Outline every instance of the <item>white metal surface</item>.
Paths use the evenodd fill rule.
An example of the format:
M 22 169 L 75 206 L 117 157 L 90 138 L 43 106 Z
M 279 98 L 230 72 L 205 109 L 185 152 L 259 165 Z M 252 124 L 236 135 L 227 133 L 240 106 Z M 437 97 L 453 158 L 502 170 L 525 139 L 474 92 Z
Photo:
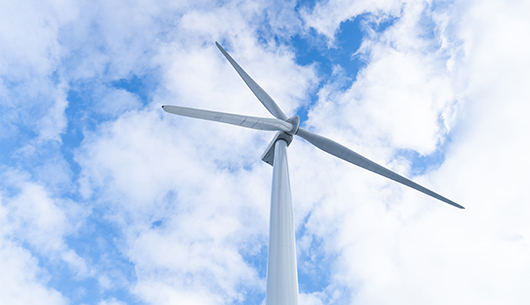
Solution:
M 286 148 L 288 143 L 281 139 L 276 142 L 274 155 L 273 176 L 271 203 L 270 224 L 269 247 L 268 252 L 266 305 L 298 305 L 298 287 L 296 254 L 295 235 L 293 219 L 293 214 Z
M 298 128 L 297 135 L 303 138 L 318 148 L 332 155 L 363 168 L 417 190 L 432 197 L 461 209 L 464 209 L 464 207 L 406 178 L 364 157 L 344 146 L 332 140 L 310 132 L 302 128 Z
M 280 139 L 285 140 L 283 141 L 287 142 L 287 146 L 289 146 L 293 139 L 293 136 L 285 132 L 282 132 L 278 131 L 275 136 L 269 144 L 263 154 L 261 158 L 264 162 L 272 166 L 273 166 L 274 162 L 274 157 L 275 143 Z
M 292 123 L 274 118 L 263 118 L 250 116 L 246 116 L 220 112 L 169 105 L 162 106 L 163 110 L 169 113 L 175 114 L 183 116 L 207 120 L 225 123 L 253 129 L 275 131 L 282 131 L 289 132 L 293 130 L 295 126 Z
M 287 120 L 287 117 L 272 98 L 248 75 L 237 63 L 216 41 L 215 43 L 216 45 L 222 53 L 234 68 L 243 80 L 258 99 L 273 116 L 279 119 L 283 120 Z

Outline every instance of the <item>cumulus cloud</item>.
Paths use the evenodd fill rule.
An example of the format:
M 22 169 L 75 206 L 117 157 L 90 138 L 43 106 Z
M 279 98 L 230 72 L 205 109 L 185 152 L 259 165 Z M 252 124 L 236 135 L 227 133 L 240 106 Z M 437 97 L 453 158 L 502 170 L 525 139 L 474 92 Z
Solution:
M 353 2 L 342 0 L 332 0 L 330 1 L 317 2 L 313 7 L 302 7 L 301 12 L 301 16 L 306 26 L 315 30 L 327 38 L 330 46 L 333 46 L 335 35 L 340 27 L 341 23 L 363 14 L 370 14 L 374 18 L 381 21 L 400 15 L 400 10 L 408 4 L 421 3 L 421 1 L 402 1 L 388 0 L 368 1 L 362 0 Z
M 519 284 L 528 281 L 524 271 L 528 268 L 526 241 L 528 226 L 506 215 L 516 211 L 524 214 L 526 200 L 523 190 L 528 181 L 524 173 L 529 165 L 524 156 L 530 146 L 522 131 L 528 129 L 526 120 L 518 114 L 526 113 L 528 92 L 524 84 L 530 77 L 524 70 L 528 63 L 525 55 L 529 47 L 522 37 L 528 27 L 524 17 L 519 13 L 527 8 L 522 2 L 502 5 L 482 2 L 472 2 L 456 6 L 432 8 L 422 2 L 407 2 L 390 28 L 365 41 L 359 52 L 368 52 L 369 62 L 354 84 L 345 92 L 337 92 L 332 83 L 321 90 L 318 104 L 310 115 L 310 122 L 314 128 L 351 142 L 353 147 L 362 142 L 362 149 L 384 163 L 395 155 L 395 149 L 408 148 L 425 155 L 437 149 L 437 145 L 449 134 L 452 138 L 445 161 L 438 170 L 416 178 L 421 182 L 432 185 L 468 208 L 462 213 L 434 205 L 419 194 L 382 183 L 378 185 L 369 180 L 358 181 L 348 173 L 343 173 L 350 188 L 342 187 L 336 198 L 316 207 L 306 226 L 311 233 L 323 239 L 325 247 L 338 254 L 330 288 L 338 284 L 350 287 L 352 301 L 369 304 L 432 303 L 440 304 L 477 302 L 492 304 L 507 301 L 521 305 L 529 298 Z M 342 208 L 340 203 L 358 199 L 363 199 L 354 206 Z M 331 114 L 340 117 L 330 126 L 324 119 Z M 430 35 L 424 35 L 426 18 L 432 23 Z M 502 284 L 493 279 L 503 279 Z M 334 229 L 327 228 L 333 222 Z
M 16 234 L 16 238 L 32 245 L 36 250 L 52 257 L 58 254 L 60 258 L 71 264 L 80 274 L 87 275 L 87 269 L 82 260 L 65 245 L 64 237 L 76 229 L 75 221 L 83 217 L 86 212 L 74 203 L 64 199 L 52 198 L 43 186 L 28 180 L 26 174 L 8 170 L 2 177 L 3 187 L 2 192 L 9 190 L 10 196 L 5 196 L 3 202 L 9 221 L 10 234 Z
M 100 301 L 98 304 L 99 305 L 124 305 L 127 303 L 118 300 L 114 298 L 110 298 L 110 299 Z
M 23 3 L 5 3 L 0 14 L 0 43 L 2 47 L 0 51 L 0 93 L 0 106 L 3 114 L 3 118 L 0 126 L 1 133 L 0 137 L 7 138 L 20 135 L 19 129 L 29 128 L 39 135 L 40 140 L 58 140 L 59 134 L 65 129 L 66 121 L 64 110 L 67 104 L 65 98 L 64 91 L 67 86 L 57 70 L 61 55 L 61 48 L 58 39 L 58 28 L 70 19 L 67 13 L 60 18 L 56 18 L 57 11 L 55 6 L 36 1 L 23 1 Z
M 318 280 L 318 284 L 301 284 L 300 304 L 501 303 L 521 304 L 528 299 L 528 226 L 525 218 L 529 144 L 526 138 L 529 58 L 527 5 L 523 2 L 497 3 L 470 1 L 463 3 L 412 1 L 328 1 L 307 5 L 241 1 L 226 3 L 208 1 L 190 2 L 25 2 L 21 4 L 7 3 L 0 13 L 0 94 L 2 159 L 0 193 L 0 247 L 2 281 L 0 299 L 16 303 L 62 304 L 84 302 L 80 296 L 59 285 L 56 276 L 68 277 L 78 286 L 94 281 L 94 304 L 125 304 L 131 299 L 150 304 L 213 304 L 262 302 L 264 294 L 271 168 L 258 159 L 273 134 L 172 116 L 161 111 L 162 103 L 262 116 L 269 116 L 212 43 L 218 40 L 249 73 L 271 95 L 288 115 L 308 106 L 307 127 L 340 142 L 378 162 L 408 176 L 417 160 L 401 153 L 408 150 L 424 157 L 442 152 L 442 160 L 414 179 L 466 206 L 467 211 L 456 210 L 322 153 L 298 138 L 289 148 L 301 281 Z M 355 55 L 364 65 L 354 81 L 346 79 L 343 67 L 335 66 L 330 80 L 318 74 L 315 65 L 299 66 L 293 48 L 285 42 L 293 35 L 305 36 L 312 31 L 326 38 L 323 48 L 333 48 L 343 22 L 360 17 L 365 40 Z M 70 275 L 57 274 L 66 265 Z M 317 91 L 314 104 L 310 93 Z
M 67 304 L 67 299 L 57 290 L 46 285 L 51 278 L 46 269 L 39 264 L 39 259 L 45 258 L 53 265 L 65 264 L 77 278 L 84 278 L 90 275 L 90 268 L 82 258 L 66 244 L 65 237 L 76 229 L 75 221 L 81 219 L 84 211 L 65 199 L 51 198 L 43 186 L 28 180 L 27 174 L 7 169 L 1 178 L 2 184 L 0 191 L 0 220 L 3 225 L 0 237 L 2 263 L 0 267 L 2 271 L 2 288 L 0 292 L 1 299 L 10 304 L 26 304 L 34 302 L 46 304 Z
M 39 267 L 38 262 L 26 249 L 7 239 L 2 234 L 0 242 L 0 256 L 1 260 L 0 267 L 0 271 L 3 275 L 0 278 L 0 296 L 5 304 L 30 304 L 34 303 L 45 304 L 68 304 L 68 301 L 58 291 L 47 286 L 48 280 L 44 270 Z M 2 218 L 2 223 L 6 220 Z

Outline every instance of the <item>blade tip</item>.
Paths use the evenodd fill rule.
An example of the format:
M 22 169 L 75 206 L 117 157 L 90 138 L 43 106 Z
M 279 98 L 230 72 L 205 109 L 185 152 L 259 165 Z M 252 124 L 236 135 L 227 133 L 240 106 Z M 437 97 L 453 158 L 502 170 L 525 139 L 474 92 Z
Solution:
M 465 207 L 453 202 L 453 204 L 452 205 L 460 209 L 465 209 Z
M 220 44 L 216 41 L 215 42 L 216 47 L 217 46 L 219 50 L 224 51 L 224 50 Z

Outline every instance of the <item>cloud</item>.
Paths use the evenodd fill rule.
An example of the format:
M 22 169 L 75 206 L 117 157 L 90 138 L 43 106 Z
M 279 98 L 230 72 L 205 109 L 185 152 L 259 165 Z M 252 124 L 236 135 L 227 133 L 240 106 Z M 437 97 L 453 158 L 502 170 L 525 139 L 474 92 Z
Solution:
M 264 297 L 271 168 L 258 159 L 273 134 L 172 116 L 159 109 L 165 103 L 253 115 L 269 116 L 212 43 L 217 39 L 288 114 L 309 106 L 307 127 L 336 140 L 378 162 L 408 176 L 419 161 L 402 151 L 428 156 L 440 153 L 443 158 L 414 179 L 466 206 L 466 211 L 459 211 L 331 157 L 298 139 L 290 146 L 289 157 L 299 252 L 300 278 L 309 283 L 301 286 L 300 304 L 359 303 L 375 304 L 446 303 L 522 304 L 527 299 L 528 235 L 526 197 L 529 146 L 527 135 L 529 43 L 526 3 L 387 1 L 326 1 L 307 7 L 293 2 L 273 3 L 240 1 L 227 3 L 198 2 L 38 2 L 27 1 L 20 4 L 7 3 L 0 14 L 0 91 L 2 156 L 0 253 L 3 284 L 0 294 L 2 301 L 60 304 L 84 302 L 81 290 L 101 304 L 124 304 L 132 299 L 146 303 L 212 304 L 261 302 Z M 333 48 L 343 21 L 361 17 L 365 40 L 355 56 L 365 63 L 354 81 L 347 79 L 343 67 L 336 66 L 328 80 L 313 66 L 298 66 L 288 37 L 315 31 Z M 79 290 L 61 286 L 55 277 L 66 278 Z M 139 79 L 144 89 L 117 85 L 133 84 Z M 310 92 L 317 90 L 316 104 L 312 104 Z
M 212 43 L 214 39 L 209 31 L 216 28 L 217 19 L 224 21 L 230 19 L 235 34 L 242 33 L 243 40 L 230 37 L 223 44 L 245 67 L 272 94 L 292 113 L 304 99 L 308 87 L 314 84 L 315 76 L 311 69 L 295 66 L 293 53 L 284 48 L 263 51 L 256 42 L 238 22 L 250 17 L 243 14 L 247 8 L 236 10 L 230 6 L 220 9 L 220 15 L 191 11 L 182 17 L 178 27 L 194 36 L 180 35 L 161 49 L 156 61 L 166 63 L 163 81 L 167 91 L 162 90 L 153 97 L 153 103 L 144 111 L 132 111 L 112 122 L 102 125 L 94 133 L 88 133 L 75 158 L 81 166 L 81 193 L 99 206 L 109 206 L 106 218 L 120 223 L 127 241 L 124 251 L 128 258 L 135 266 L 137 281 L 133 284 L 132 292 L 148 303 L 192 302 L 197 303 L 241 302 L 251 294 L 263 293 L 264 279 L 259 277 L 256 267 L 248 261 L 261 254 L 266 242 L 270 167 L 260 163 L 259 157 L 273 135 L 204 122 L 183 119 L 164 114 L 160 108 L 160 104 L 174 104 L 256 115 L 269 116 Z
M 359 74 L 357 79 L 345 93 L 334 83 L 327 84 L 319 93 L 319 101 L 309 114 L 309 124 L 320 124 L 328 117 L 335 117 L 331 124 L 325 124 L 327 129 L 335 128 L 334 133 L 340 130 L 349 129 L 356 137 L 361 138 L 366 142 L 374 142 L 383 141 L 384 145 L 400 149 L 411 149 L 423 155 L 427 155 L 433 152 L 451 129 L 454 119 L 456 101 L 451 79 L 451 72 L 447 68 L 447 63 L 451 58 L 446 50 L 436 46 L 436 38 L 422 37 L 422 21 L 430 15 L 423 3 L 415 5 L 413 3 L 406 5 L 401 17 L 390 27 L 382 33 L 364 41 L 358 53 L 367 56 L 368 64 Z
M 136 95 L 130 92 L 123 89 L 119 89 L 115 90 L 109 88 L 108 91 L 100 101 L 97 101 L 95 107 L 96 111 L 106 115 L 117 116 L 132 109 L 136 109 L 140 108 L 141 104 Z
M 29 304 L 33 303 L 46 304 L 68 304 L 67 300 L 57 290 L 47 287 L 47 277 L 39 266 L 37 260 L 25 249 L 6 239 L 3 234 L 0 241 L 0 271 L 3 275 L 0 279 L 0 296 L 3 302 L 10 304 Z
M 307 233 L 321 238 L 328 255 L 337 254 L 329 288 L 345 285 L 352 294 L 343 301 L 367 304 L 435 303 L 477 303 L 494 304 L 500 302 L 522 304 L 529 298 L 520 284 L 528 281 L 526 273 L 529 265 L 527 246 L 528 224 L 513 213 L 525 214 L 527 199 L 523 191 L 528 180 L 524 173 L 530 164 L 526 161 L 530 142 L 526 140 L 527 121 L 522 114 L 527 112 L 528 91 L 524 85 L 530 77 L 526 71 L 528 44 L 522 38 L 528 26 L 526 19 L 518 12 L 525 11 L 527 4 L 517 3 L 499 5 L 483 2 L 472 2 L 456 6 L 430 8 L 422 3 L 408 2 L 399 17 L 388 29 L 364 42 L 361 52 L 369 52 L 369 61 L 349 90 L 340 93 L 331 83 L 320 91 L 318 104 L 309 115 L 312 127 L 351 143 L 351 147 L 363 144 L 362 150 L 385 163 L 394 156 L 397 149 L 407 148 L 426 154 L 438 149 L 438 145 L 448 134 L 451 138 L 445 160 L 439 169 L 415 178 L 421 183 L 429 185 L 466 206 L 467 210 L 457 211 L 434 202 L 415 192 L 365 177 L 361 181 L 351 173 L 342 172 L 336 184 L 336 195 L 317 202 L 306 224 Z M 424 35 L 426 17 L 433 24 L 431 35 Z M 339 118 L 330 122 L 324 119 L 332 115 Z M 351 206 L 343 205 L 348 202 L 354 201 Z
M 419 3 L 414 1 L 394 1 L 390 0 L 366 1 L 356 1 L 353 3 L 349 1 L 339 0 L 333 0 L 329 1 L 316 2 L 315 6 L 311 8 L 307 7 L 302 7 L 301 12 L 301 17 L 307 27 L 314 29 L 320 34 L 324 35 L 329 41 L 330 45 L 333 45 L 334 40 L 341 23 L 363 14 L 370 14 L 381 21 L 385 20 L 390 16 L 399 16 L 402 8 L 409 4 Z
M 98 305 L 124 305 L 127 303 L 118 300 L 114 298 L 109 298 L 111 299 L 104 300 L 99 302 Z
M 86 193 L 102 204 L 109 205 L 108 218 L 122 224 L 127 240 L 126 255 L 136 266 L 137 284 L 135 290 L 146 301 L 157 302 L 167 289 L 194 292 L 215 288 L 217 297 L 241 298 L 236 288 L 240 285 L 254 289 L 260 285 L 256 273 L 246 264 L 241 255 L 241 248 L 251 247 L 255 242 L 244 245 L 245 240 L 253 239 L 265 233 L 266 224 L 249 208 L 257 204 L 251 192 L 260 186 L 267 188 L 261 179 L 257 181 L 257 186 L 235 197 L 238 177 L 247 177 L 246 171 L 232 173 L 226 169 L 214 171 L 217 166 L 211 158 L 206 157 L 214 143 L 204 143 L 206 147 L 197 149 L 197 142 L 192 141 L 196 135 L 173 128 L 169 117 L 162 123 L 160 111 L 157 107 L 155 111 L 132 113 L 113 124 L 100 135 L 87 139 L 83 151 L 79 151 L 79 163 L 86 169 L 83 174 Z M 262 223 L 262 228 L 250 228 L 248 220 L 243 222 L 240 216 L 250 212 L 257 218 L 255 223 Z M 203 180 L 205 175 L 210 176 L 206 185 Z M 204 298 L 209 298 L 209 294 L 198 293 Z M 223 156 L 219 154 L 218 159 L 222 165 Z M 166 298 L 172 299 L 170 291 Z M 162 289 L 159 293 L 151 289 Z
M 69 20 L 68 13 L 56 19 L 56 7 L 33 1 L 24 1 L 20 3 L 6 3 L 0 14 L 0 42 L 2 46 L 0 60 L 1 73 L 0 78 L 0 105 L 3 117 L 0 127 L 1 132 L 0 139 L 20 135 L 20 129 L 30 128 L 33 132 L 37 133 L 40 140 L 59 140 L 58 136 L 64 129 L 66 125 L 64 110 L 67 105 L 64 92 L 67 86 L 57 70 L 57 65 L 60 60 L 62 50 L 58 38 L 58 28 L 65 22 Z
M 2 282 L 0 293 L 0 299 L 10 304 L 23 304 L 36 302 L 42 304 L 68 304 L 67 299 L 57 290 L 48 286 L 51 274 L 42 265 L 42 258 L 50 262 L 48 267 L 66 265 L 77 278 L 85 278 L 90 275 L 90 268 L 86 263 L 84 259 L 66 245 L 65 237 L 77 229 L 73 222 L 82 218 L 84 213 L 80 208 L 63 199 L 51 198 L 43 186 L 29 180 L 26 174 L 4 168 L 4 172 L 1 177 L 2 185 L 0 192 L 0 221 L 3 225 L 0 234 L 0 247 Z
M 76 222 L 82 220 L 87 213 L 83 208 L 68 200 L 51 197 L 43 186 L 29 180 L 27 174 L 8 169 L 2 177 L 3 193 L 5 193 L 2 200 L 8 232 L 7 237 L 26 243 L 37 252 L 53 260 L 61 260 L 65 262 L 72 268 L 74 273 L 85 278 L 90 272 L 83 259 L 67 246 L 65 240 L 66 236 L 73 233 L 77 228 Z

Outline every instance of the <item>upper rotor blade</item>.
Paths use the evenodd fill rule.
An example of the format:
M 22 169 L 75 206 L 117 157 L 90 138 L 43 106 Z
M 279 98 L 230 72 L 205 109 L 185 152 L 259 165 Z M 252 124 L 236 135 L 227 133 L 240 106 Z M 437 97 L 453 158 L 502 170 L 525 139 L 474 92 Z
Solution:
M 297 134 L 320 149 L 344 160 L 395 181 L 410 187 L 430 196 L 449 204 L 461 209 L 464 209 L 464 207 L 430 190 L 396 173 L 383 167 L 356 153 L 342 145 L 322 136 L 312 133 L 302 128 L 299 128 Z
M 282 120 L 287 120 L 287 116 L 283 112 L 272 98 L 251 78 L 237 63 L 216 41 L 215 43 L 219 49 L 235 69 L 250 89 L 254 94 L 271 114 L 275 117 Z
M 195 118 L 225 123 L 244 127 L 248 128 L 261 130 L 282 131 L 288 132 L 292 130 L 293 126 L 291 123 L 273 118 L 263 118 L 239 115 L 219 112 L 196 109 L 169 105 L 162 106 L 163 110 L 169 113 Z

